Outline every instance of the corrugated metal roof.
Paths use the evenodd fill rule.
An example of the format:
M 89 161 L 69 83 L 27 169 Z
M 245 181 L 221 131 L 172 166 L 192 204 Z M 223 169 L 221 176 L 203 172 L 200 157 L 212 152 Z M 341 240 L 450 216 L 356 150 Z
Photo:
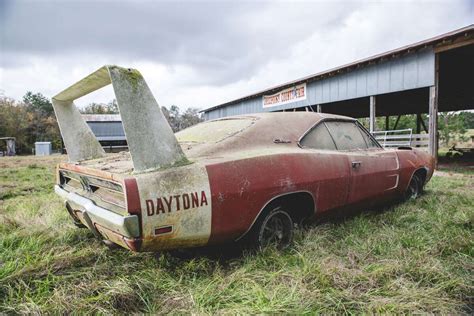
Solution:
M 82 116 L 86 122 L 122 122 L 120 114 L 83 114 Z
M 257 92 L 231 101 L 227 102 L 205 109 L 199 112 L 208 112 L 218 108 L 233 104 L 262 95 L 271 93 L 301 83 L 320 79 L 338 74 L 342 72 L 347 72 L 355 68 L 359 68 L 367 64 L 371 64 L 391 58 L 396 58 L 403 54 L 412 52 L 413 51 L 442 44 L 449 44 L 448 41 L 464 33 L 466 37 L 471 36 L 474 30 L 474 23 L 465 27 L 446 33 L 421 41 L 395 49 L 363 59 L 347 64 L 321 72 L 314 74 L 292 81 L 263 90 Z

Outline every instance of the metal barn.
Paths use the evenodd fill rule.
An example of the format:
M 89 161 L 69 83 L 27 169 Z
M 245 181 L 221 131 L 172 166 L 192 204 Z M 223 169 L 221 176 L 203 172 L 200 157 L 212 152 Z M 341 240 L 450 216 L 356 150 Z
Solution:
M 417 134 L 409 136 L 416 139 L 415 144 L 427 144 L 431 155 L 437 156 L 438 141 L 437 136 L 437 119 L 438 111 L 453 111 L 474 109 L 474 24 L 463 28 L 355 62 L 286 83 L 203 110 L 205 120 L 209 120 L 228 116 L 260 112 L 283 111 L 313 111 L 337 114 L 360 118 L 369 117 L 370 130 L 377 135 L 376 116 L 387 116 L 385 130 L 396 129 L 397 125 L 390 127 L 388 117 L 409 114 L 417 114 Z M 429 121 L 427 125 L 421 118 L 421 113 L 429 113 Z M 387 136 L 386 131 L 377 137 L 396 138 L 401 136 Z M 422 126 L 427 133 L 421 133 Z
M 106 151 L 114 152 L 127 149 L 127 143 L 120 115 L 118 114 L 84 114 L 83 117 L 100 143 Z

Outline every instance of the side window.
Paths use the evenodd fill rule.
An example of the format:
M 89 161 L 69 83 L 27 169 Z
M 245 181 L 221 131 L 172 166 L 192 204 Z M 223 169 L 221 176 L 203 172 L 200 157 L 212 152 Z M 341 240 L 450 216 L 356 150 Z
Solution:
M 367 145 L 359 130 L 359 128 L 354 122 L 344 121 L 330 121 L 325 123 L 328 129 L 336 144 L 338 150 L 367 150 Z
M 305 135 L 301 142 L 300 141 L 301 146 L 309 148 L 317 149 L 332 150 L 336 150 L 336 147 L 324 123 L 319 124 Z
M 357 126 L 365 141 L 369 149 L 381 149 L 381 147 L 369 136 L 368 131 L 367 131 L 359 126 Z

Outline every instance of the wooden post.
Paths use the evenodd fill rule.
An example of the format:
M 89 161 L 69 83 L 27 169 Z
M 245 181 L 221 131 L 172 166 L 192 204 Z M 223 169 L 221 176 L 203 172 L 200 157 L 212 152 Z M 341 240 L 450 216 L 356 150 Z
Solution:
M 320 113 L 322 112 L 322 108 L 321 105 L 318 104 L 317 107 L 317 112 Z
M 435 159 L 435 166 L 437 166 L 438 139 L 437 134 L 437 128 L 438 108 L 437 87 L 432 85 L 429 89 L 429 127 L 428 125 L 429 131 L 429 152 Z
M 389 115 L 386 115 L 385 120 L 385 130 L 388 131 L 389 129 Z
M 370 115 L 369 120 L 369 130 L 371 133 L 375 131 L 376 129 L 376 100 L 375 96 L 370 96 L 369 101 L 370 99 L 369 110 Z
M 437 168 L 438 158 L 438 126 L 437 122 L 438 118 L 438 105 L 439 75 L 439 55 L 435 53 L 435 75 L 434 86 L 429 87 L 429 124 L 428 128 L 429 138 L 429 153 L 434 157 L 435 163 L 435 168 Z
M 399 114 L 394 125 L 393 130 L 396 130 L 400 119 L 401 118 L 401 114 L 400 116 Z
M 421 130 L 421 114 L 417 114 L 416 117 L 416 133 L 419 134 L 420 134 Z

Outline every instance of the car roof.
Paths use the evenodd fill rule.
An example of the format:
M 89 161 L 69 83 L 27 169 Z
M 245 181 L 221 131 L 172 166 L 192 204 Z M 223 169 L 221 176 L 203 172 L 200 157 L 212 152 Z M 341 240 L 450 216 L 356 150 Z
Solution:
M 259 113 L 253 114 L 232 116 L 204 122 L 184 130 L 176 133 L 178 140 L 186 153 L 189 157 L 210 156 L 217 155 L 224 152 L 235 151 L 240 151 L 248 149 L 255 149 L 258 147 L 267 147 L 277 143 L 284 146 L 296 147 L 299 140 L 303 135 L 317 123 L 324 119 L 343 119 L 355 120 L 352 118 L 330 114 L 311 112 L 271 112 L 269 113 Z

